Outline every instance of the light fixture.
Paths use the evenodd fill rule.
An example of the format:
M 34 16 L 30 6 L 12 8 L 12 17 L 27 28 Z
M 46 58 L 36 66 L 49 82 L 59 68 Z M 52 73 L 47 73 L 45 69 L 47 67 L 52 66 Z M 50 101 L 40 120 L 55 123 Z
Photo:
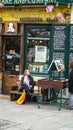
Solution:
M 60 2 L 56 2 L 56 7 L 58 7 L 59 3 Z
M 71 4 L 69 3 L 68 3 L 68 7 L 69 9 Z
M 40 42 L 41 43 L 42 43 L 41 39 Z

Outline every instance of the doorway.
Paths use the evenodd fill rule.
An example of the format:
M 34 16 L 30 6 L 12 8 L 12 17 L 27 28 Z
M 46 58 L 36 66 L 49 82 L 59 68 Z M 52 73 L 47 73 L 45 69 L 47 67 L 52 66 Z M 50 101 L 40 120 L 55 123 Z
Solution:
M 2 62 L 3 69 L 3 73 L 2 84 L 2 93 L 8 95 L 9 95 L 9 93 L 12 85 L 13 86 L 17 86 L 17 83 L 19 79 L 20 65 L 20 37 L 16 36 L 4 36 L 3 39 L 3 43 L 2 47 L 3 45 L 2 49 L 3 57 L 2 55 L 3 59 L 2 58 L 3 62 L 2 60 L 3 64 Z
M 3 52 L 4 55 L 3 64 L 3 69 L 5 73 L 10 74 L 19 74 L 20 66 L 20 37 L 8 37 L 8 36 L 4 38 L 3 50 L 4 54 Z

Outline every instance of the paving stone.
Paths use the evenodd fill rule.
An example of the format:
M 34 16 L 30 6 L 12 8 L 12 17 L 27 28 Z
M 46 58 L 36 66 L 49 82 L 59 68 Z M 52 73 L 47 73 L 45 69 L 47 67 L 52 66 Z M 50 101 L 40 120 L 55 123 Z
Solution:
M 27 103 L 23 105 L 17 105 L 15 101 L 11 101 L 6 99 L 0 99 L 0 130 L 73 130 L 73 110 L 66 110 L 66 108 L 65 107 L 60 110 L 62 111 L 59 111 L 58 107 L 53 105 L 41 105 L 40 109 L 38 109 L 37 103 Z

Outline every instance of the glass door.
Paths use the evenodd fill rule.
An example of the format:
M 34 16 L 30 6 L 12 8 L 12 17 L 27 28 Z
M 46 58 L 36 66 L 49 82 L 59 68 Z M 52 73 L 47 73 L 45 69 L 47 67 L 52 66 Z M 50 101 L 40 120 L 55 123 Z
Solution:
M 20 64 L 20 37 L 6 37 L 5 40 L 5 65 L 4 69 L 6 73 L 11 74 L 19 74 Z
M 49 59 L 49 55 L 50 39 L 50 34 L 51 26 L 49 25 L 47 26 L 29 26 L 25 29 L 27 30 L 26 38 L 27 36 L 26 41 L 27 45 L 26 45 L 27 47 L 26 48 L 27 52 L 26 53 L 27 57 L 26 60 L 27 58 L 26 63 L 27 63 L 26 66 L 30 71 L 32 73 L 48 73 L 48 67 Z

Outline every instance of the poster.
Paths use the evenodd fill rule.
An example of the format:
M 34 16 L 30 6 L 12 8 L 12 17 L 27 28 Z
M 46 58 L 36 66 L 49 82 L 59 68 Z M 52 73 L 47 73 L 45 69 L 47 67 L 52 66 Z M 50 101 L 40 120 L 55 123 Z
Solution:
M 46 60 L 47 50 L 47 47 L 45 46 L 35 46 L 35 62 L 44 62 L 45 64 Z

